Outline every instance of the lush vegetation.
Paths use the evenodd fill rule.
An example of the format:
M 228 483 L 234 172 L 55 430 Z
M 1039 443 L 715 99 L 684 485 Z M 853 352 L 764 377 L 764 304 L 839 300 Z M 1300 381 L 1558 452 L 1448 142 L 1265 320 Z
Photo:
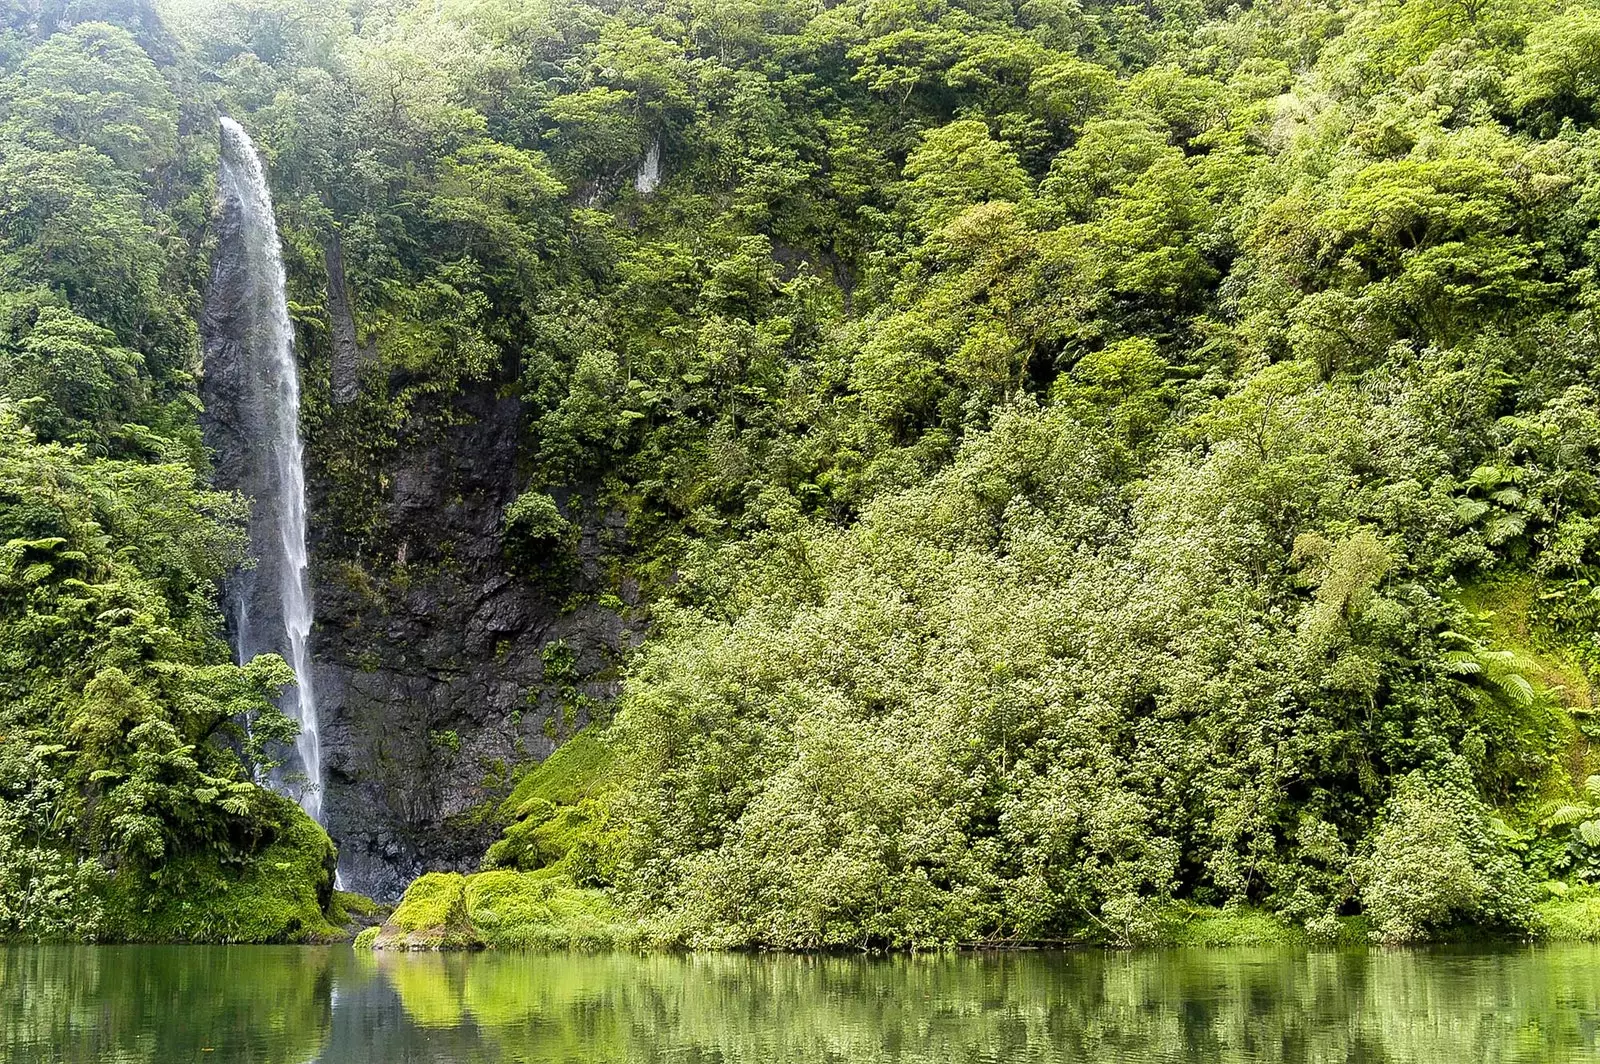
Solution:
M 229 667 L 215 634 L 214 581 L 238 556 L 236 510 L 202 488 L 192 409 L 193 315 L 217 109 L 242 119 L 268 153 L 307 370 L 312 458 L 327 487 L 326 535 L 372 561 L 360 584 L 382 597 L 430 557 L 385 549 L 383 456 L 400 438 L 462 417 L 452 400 L 475 390 L 521 402 L 525 491 L 505 512 L 503 546 L 528 580 L 565 581 L 580 530 L 620 513 L 630 534 L 612 577 L 644 580 L 653 637 L 631 664 L 615 722 L 506 803 L 509 830 L 477 876 L 425 878 L 379 934 L 525 943 L 612 936 L 622 913 L 654 938 L 703 946 L 826 947 L 1172 937 L 1175 915 L 1225 907 L 1246 938 L 1270 927 L 1329 941 L 1359 924 L 1386 941 L 1583 926 L 1600 853 L 1600 761 L 1590 750 L 1600 534 L 1598 9 L 1582 0 L 1274 0 L 1260 4 L 849 0 L 823 8 L 780 0 L 614 4 L 454 0 L 345 6 L 326 0 L 175 1 L 165 21 L 136 4 L 61 17 L 12 7 L 0 43 L 1 463 L 0 763 L 9 897 L 102 898 L 95 877 L 158 873 L 181 851 L 247 864 L 294 819 L 248 783 L 249 735 L 273 734 L 276 664 Z M 18 900 L 17 931 L 72 926 L 78 917 L 44 903 Z M 328 293 L 348 287 L 350 337 Z
M 449 250 L 484 287 L 489 366 L 528 402 L 534 489 L 624 507 L 671 582 L 654 612 L 657 636 L 633 664 L 612 743 L 618 776 L 576 885 L 606 885 L 669 939 L 700 945 L 851 946 L 1050 939 L 1162 940 L 1182 905 L 1251 906 L 1330 941 L 1355 913 L 1388 942 L 1479 930 L 1538 934 L 1542 900 L 1589 876 L 1600 834 L 1586 825 L 1596 483 L 1593 83 L 1580 55 L 1598 15 L 1583 6 L 1271 4 L 1240 10 L 846 4 L 819 14 L 780 6 L 548 15 L 565 38 L 533 49 L 482 8 L 415 17 L 435 41 L 446 24 L 502 50 L 496 94 L 470 101 L 484 122 L 435 172 L 434 197 L 458 197 L 461 159 L 524 150 L 522 188 L 566 190 L 542 202 L 477 187 L 484 219 L 519 210 L 523 238 L 567 234 L 503 290 L 505 234 L 474 234 Z M 578 812 L 532 812 L 490 858 L 535 870 L 552 864 L 526 842 Z M 667 176 L 648 196 L 625 181 L 655 143 Z M 1521 599 L 1516 631 L 1490 604 Z
M 15 6 L 0 12 L 0 464 L 0 938 L 277 940 L 333 934 L 321 912 L 331 885 L 332 844 L 296 806 L 253 783 L 294 727 L 270 701 L 290 673 L 276 657 L 234 666 L 220 634 L 217 582 L 245 558 L 241 500 L 210 492 L 195 417 L 194 245 L 208 200 L 189 170 L 210 167 L 176 136 L 184 113 L 171 86 L 177 75 L 156 65 L 164 40 L 154 28 L 141 37 L 90 17 L 55 30 L 46 15 Z

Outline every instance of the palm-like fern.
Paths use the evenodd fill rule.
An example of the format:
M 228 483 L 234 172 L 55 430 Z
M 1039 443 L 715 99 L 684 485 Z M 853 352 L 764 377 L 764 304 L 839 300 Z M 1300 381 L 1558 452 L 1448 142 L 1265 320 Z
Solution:
M 1471 687 L 1477 696 L 1498 697 L 1519 706 L 1531 705 L 1535 696 L 1533 685 L 1524 674 L 1533 665 L 1528 659 L 1510 650 L 1493 650 L 1469 636 L 1447 630 L 1443 635 L 1445 639 L 1460 644 L 1459 649 L 1444 652 L 1440 659 L 1446 671 Z
M 1549 809 L 1541 818 L 1541 825 L 1547 828 L 1575 825 L 1575 832 L 1584 844 L 1592 848 L 1600 847 L 1600 775 L 1590 775 L 1584 782 L 1583 795 L 1579 800 L 1564 802 Z
M 1527 518 L 1524 512 L 1525 494 L 1518 485 L 1522 473 L 1521 469 L 1501 464 L 1485 464 L 1474 469 L 1463 484 L 1469 494 L 1457 499 L 1456 512 L 1463 525 L 1472 526 L 1483 520 L 1483 536 L 1492 546 L 1502 546 L 1526 532 Z

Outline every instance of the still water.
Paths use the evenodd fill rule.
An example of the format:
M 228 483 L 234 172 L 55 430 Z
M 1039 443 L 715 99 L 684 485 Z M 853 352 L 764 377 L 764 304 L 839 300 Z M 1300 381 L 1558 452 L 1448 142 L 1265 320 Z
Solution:
M 362 1064 L 630 1061 L 705 1064 L 861 1062 L 1233 1062 L 1487 1062 L 1600 1060 L 1600 947 L 1481 951 L 1350 952 L 1192 951 L 1113 954 L 1090 952 L 878 959 L 696 955 L 376 955 L 335 947 L 16 947 L 0 951 L 0 1059 L 9 1062 L 328 1062 Z

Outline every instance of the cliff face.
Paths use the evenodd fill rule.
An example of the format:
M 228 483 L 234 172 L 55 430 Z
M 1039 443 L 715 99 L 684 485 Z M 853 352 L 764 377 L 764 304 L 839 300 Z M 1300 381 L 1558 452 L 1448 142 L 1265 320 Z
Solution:
M 407 438 L 388 456 L 380 481 L 388 486 L 377 517 L 384 557 L 344 555 L 334 536 L 315 538 L 317 626 L 315 656 L 323 716 L 328 830 L 340 847 L 341 880 L 349 888 L 383 898 L 397 897 L 415 876 L 431 870 L 471 871 L 499 832 L 492 806 L 508 792 L 516 766 L 544 758 L 615 693 L 617 661 L 632 635 L 616 611 L 591 604 L 565 609 L 573 592 L 600 579 L 600 556 L 617 542 L 618 529 L 603 524 L 583 529 L 571 580 L 542 581 L 514 569 L 502 547 L 501 512 L 516 497 L 520 405 L 484 390 L 455 397 L 448 428 Z M 326 496 L 313 500 L 313 522 L 328 516 Z
M 214 485 L 253 500 L 248 531 L 255 559 L 252 566 L 229 576 L 224 601 L 230 645 L 247 648 L 247 654 L 270 652 L 289 657 L 280 594 L 282 551 L 265 549 L 279 532 L 276 516 L 264 501 L 271 495 L 275 472 L 268 458 L 267 438 L 272 430 L 265 415 L 267 383 L 248 350 L 253 318 L 248 239 L 242 207 L 238 198 L 223 197 L 212 217 L 217 236 L 200 328 L 204 367 L 200 391 L 205 410 L 200 423 L 212 457 Z
M 492 815 L 520 765 L 541 760 L 615 694 L 617 663 L 633 636 L 617 610 L 592 604 L 605 574 L 602 558 L 622 544 L 619 523 L 602 519 L 583 525 L 559 574 L 534 559 L 508 557 L 501 536 L 502 512 L 523 486 L 517 463 L 523 409 L 487 383 L 417 417 L 360 477 L 375 489 L 362 493 L 359 515 L 339 492 L 329 460 L 350 452 L 348 423 L 360 417 L 348 299 L 340 282 L 329 282 L 329 330 L 301 330 L 298 356 L 309 393 L 322 366 L 332 366 L 330 413 L 306 418 L 315 627 L 311 642 L 322 734 L 325 824 L 338 847 L 342 886 L 381 898 L 397 898 L 411 880 L 427 870 L 472 871 L 500 830 Z M 238 401 L 249 385 L 238 357 L 242 279 L 238 212 L 223 206 L 215 221 L 219 233 L 203 319 L 205 427 L 219 486 L 254 495 L 255 432 Z M 277 606 L 259 567 L 229 581 L 230 612 L 262 619 Z

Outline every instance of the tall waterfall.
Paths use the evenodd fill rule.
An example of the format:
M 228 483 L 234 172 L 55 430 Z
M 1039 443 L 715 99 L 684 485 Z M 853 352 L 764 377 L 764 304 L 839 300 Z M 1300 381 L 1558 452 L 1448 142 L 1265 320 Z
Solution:
M 295 747 L 304 782 L 280 783 L 315 820 L 322 821 L 322 773 L 319 725 L 308 644 L 314 616 L 308 581 L 307 512 L 302 442 L 299 431 L 300 390 L 280 243 L 269 188 L 254 144 L 237 121 L 221 118 L 221 163 L 219 180 L 224 248 L 219 249 L 207 309 L 207 376 L 221 381 L 228 432 L 233 435 L 233 454 L 219 453 L 219 468 L 236 463 L 225 479 L 254 500 L 249 536 L 258 567 L 238 576 L 228 595 L 235 648 L 242 662 L 261 652 L 281 653 L 293 670 L 297 686 L 283 695 L 283 710 L 301 725 Z

